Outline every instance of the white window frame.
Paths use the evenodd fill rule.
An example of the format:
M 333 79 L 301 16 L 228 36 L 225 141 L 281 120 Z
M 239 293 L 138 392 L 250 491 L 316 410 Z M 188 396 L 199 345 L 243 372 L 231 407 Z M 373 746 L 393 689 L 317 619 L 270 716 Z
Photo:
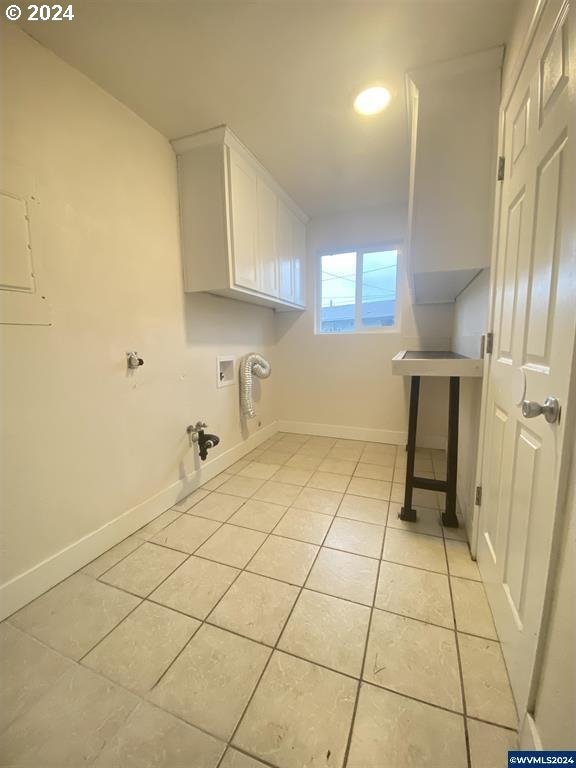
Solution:
M 361 334 L 399 333 L 400 296 L 399 291 L 402 251 L 402 247 L 400 241 L 391 241 L 383 243 L 360 247 L 352 245 L 348 247 L 339 247 L 332 249 L 324 249 L 316 253 L 315 284 L 315 334 L 327 337 L 332 336 L 351 336 Z M 322 256 L 341 254 L 356 252 L 355 319 L 355 328 L 349 331 L 322 332 L 321 327 L 322 279 Z M 393 326 L 372 327 L 362 327 L 362 268 L 364 254 L 388 250 L 397 250 L 396 287 L 396 308 Z

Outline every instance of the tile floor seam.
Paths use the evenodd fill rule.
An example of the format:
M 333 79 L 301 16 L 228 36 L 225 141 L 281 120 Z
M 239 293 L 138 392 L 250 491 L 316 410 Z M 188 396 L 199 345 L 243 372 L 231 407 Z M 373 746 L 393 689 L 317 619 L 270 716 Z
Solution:
M 214 768 L 219 768 L 227 753 L 229 749 L 234 750 L 248 757 L 257 762 L 261 763 L 268 768 L 281 768 L 277 765 L 261 757 L 257 757 L 242 747 L 236 746 L 232 746 L 227 743 L 225 750 L 223 754 L 218 762 Z
M 378 690 L 384 690 L 397 696 L 411 700 L 427 706 L 433 708 L 456 715 L 460 718 L 464 719 L 465 717 L 462 711 L 450 708 L 437 703 L 432 702 L 398 690 L 387 686 L 378 684 L 366 679 L 361 680 L 362 685 L 368 685 Z
M 378 564 L 368 624 L 364 646 L 362 661 L 360 669 L 360 678 L 358 682 L 347 742 L 342 763 L 342 768 L 347 768 L 348 761 L 353 738 L 357 712 L 359 703 L 360 693 L 363 681 L 371 629 L 379 583 L 381 564 L 387 532 L 387 526 L 385 526 L 380 551 L 380 556 Z
M 218 527 L 204 542 L 200 543 L 192 553 L 181 553 L 183 554 L 187 554 L 187 557 L 160 582 L 142 599 L 140 605 L 145 601 L 147 601 L 156 590 L 181 567 L 191 559 L 195 555 L 194 553 L 210 539 L 222 528 L 225 523 L 221 523 Z M 196 619 L 196 617 L 190 617 L 202 622 L 196 629 L 180 651 L 159 678 L 149 690 L 153 690 L 176 660 L 182 653 L 187 646 L 191 641 L 204 622 L 204 620 Z M 93 650 L 112 632 L 119 627 L 127 616 L 134 612 L 138 606 L 135 607 L 130 613 L 114 626 L 115 627 L 102 638 L 85 654 L 80 658 L 83 659 Z M 238 571 L 238 573 L 223 594 L 220 599 L 224 597 L 232 586 L 240 576 L 243 569 Z M 156 601 L 149 601 L 166 608 L 171 609 L 170 607 Z M 258 551 L 268 538 L 267 535 L 256 551 Z M 122 589 L 122 591 L 128 594 L 133 595 L 129 590 Z M 112 585 L 107 584 L 106 582 L 101 582 L 115 588 L 117 588 Z M 210 612 L 211 613 L 220 601 L 220 600 L 218 602 Z M 203 558 L 201 559 L 208 560 L 207 558 Z M 163 546 L 158 544 L 155 546 Z M 165 548 L 169 549 L 171 548 L 167 547 Z
M 245 572 L 246 567 L 253 558 L 261 549 L 269 538 L 271 534 L 267 534 L 247 564 L 241 569 L 237 569 L 238 573 L 221 596 L 203 619 L 198 619 L 201 623 L 177 656 L 172 661 L 149 690 L 152 691 L 160 682 L 174 664 L 178 657 L 180 656 L 196 634 L 207 621 L 213 612 L 228 593 L 229 591 L 239 578 L 243 572 Z M 206 541 L 199 545 L 195 552 L 214 535 L 217 531 L 214 532 Z M 197 555 L 191 553 L 190 558 Z M 206 558 L 200 558 L 212 562 L 214 562 Z M 217 627 L 223 631 L 230 631 L 228 630 L 222 630 L 222 627 Z
M 392 563 L 396 565 L 401 565 L 405 567 L 410 567 L 427 572 L 446 576 L 448 575 L 447 571 L 439 571 L 428 568 L 426 568 L 419 566 L 413 566 L 406 563 L 382 557 L 380 561 Z M 396 528 L 391 530 L 397 530 Z
M 91 576 L 97 580 L 102 576 L 109 572 L 112 568 L 119 564 L 132 554 L 140 549 L 145 543 L 149 543 L 146 539 L 139 540 L 140 544 L 133 550 L 132 550 L 123 556 L 116 562 L 97 576 L 83 572 L 83 569 L 89 566 L 93 562 L 105 555 L 109 551 L 136 534 L 130 534 L 115 545 L 104 551 L 104 552 L 76 571 L 72 575 L 79 573 L 83 573 L 83 575 Z
M 194 728 L 210 736 L 224 745 L 223 759 L 227 748 L 231 747 L 257 760 L 263 760 L 253 753 L 224 741 L 221 737 L 201 726 L 196 725 L 186 720 L 179 715 L 165 709 L 131 689 L 119 683 L 99 671 L 87 667 L 79 661 L 65 655 L 27 632 L 16 627 L 16 629 L 34 640 L 44 647 L 57 655 L 61 658 L 109 682 L 138 699 L 140 703 L 148 705 L 175 718 L 187 726 Z M 437 709 L 458 715 L 462 717 L 463 713 L 418 698 L 365 680 L 361 683 L 377 689 L 385 690 L 397 696 L 409 699 Z M 517 729 L 474 716 L 467 716 L 467 719 L 483 723 L 509 731 L 517 734 Z M 301 659 L 306 662 L 318 666 L 323 666 L 306 659 Z M 277 765 L 263 761 L 274 768 L 280 768 Z M 347 677 L 352 677 L 341 672 L 336 672 Z M 19 715 L 14 722 L 23 715 Z M 287 654 L 300 658 L 293 654 Z M 199 626 L 194 633 L 198 632 Z M 351 678 L 357 681 L 357 678 Z
M 101 581 L 100 578 L 95 579 L 105 585 L 114 589 L 119 589 L 123 592 L 132 596 L 140 598 L 141 602 L 136 606 L 125 616 L 103 637 L 80 658 L 80 662 L 82 660 L 97 647 L 109 635 L 122 624 L 124 620 L 136 610 L 142 603 L 148 599 L 150 595 L 166 581 L 177 570 L 189 560 L 192 554 L 188 554 L 183 561 L 181 562 L 148 593 L 144 596 L 138 595 L 126 589 L 117 587 L 104 581 Z M 179 554 L 187 554 L 182 552 Z
M 274 576 L 265 575 L 263 574 L 247 570 L 247 566 L 243 569 L 236 569 L 246 573 L 250 575 L 260 576 L 260 577 L 274 581 L 280 584 L 296 587 L 300 589 L 301 585 L 293 582 L 289 582 L 278 578 Z M 318 589 L 308 586 L 303 588 L 313 593 L 325 596 L 334 597 L 359 606 L 366 607 L 370 607 L 363 603 L 357 601 L 351 598 L 345 598 L 339 597 L 323 592 Z M 203 621 L 202 619 L 199 619 L 195 616 L 186 613 L 178 609 L 167 606 L 155 600 L 150 599 L 153 593 L 145 598 L 140 598 L 141 600 L 145 600 L 164 607 L 169 607 L 170 609 L 190 618 L 195 618 L 196 620 Z M 116 586 L 112 587 L 130 596 L 134 597 L 134 594 L 121 587 Z M 194 554 L 189 556 L 191 557 L 193 556 L 208 562 L 214 562 L 216 561 L 211 561 L 206 558 Z M 320 545 L 311 545 L 313 546 L 317 546 L 321 549 L 324 548 Z M 226 567 L 235 568 L 232 566 L 228 566 Z M 359 555 L 355 555 L 359 557 L 364 557 Z M 184 565 L 186 561 L 181 564 Z M 106 584 L 106 586 L 112 586 L 107 584 Z M 349 554 L 355 554 L 354 552 Z M 93 576 L 88 578 L 94 578 Z M 215 607 L 216 608 L 218 604 L 216 604 Z M 218 563 L 219 565 L 222 563 Z
M 92 647 L 76 660 L 80 663 L 114 631 L 145 602 L 146 598 L 140 598 L 140 602 L 129 611 L 120 621 L 92 646 Z M 133 593 L 125 592 L 133 596 Z
M 321 594 L 327 594 L 313 589 L 306 586 L 310 577 L 312 571 L 322 549 L 326 549 L 343 552 L 348 552 L 348 550 L 339 550 L 336 548 L 327 546 L 325 543 L 327 537 L 333 526 L 336 519 L 341 519 L 343 517 L 337 518 L 337 513 L 339 509 L 346 492 L 345 490 L 342 497 L 335 512 L 332 514 L 320 513 L 332 518 L 332 519 L 320 545 L 316 545 L 318 548 L 303 585 L 297 585 L 299 590 L 291 610 L 275 643 L 274 646 L 270 646 L 265 643 L 250 638 L 246 638 L 267 648 L 272 649 L 264 668 L 254 688 L 247 704 L 234 730 L 234 732 L 228 741 L 224 742 L 220 737 L 216 736 L 205 729 L 195 725 L 172 713 L 171 715 L 184 723 L 212 736 L 217 739 L 219 743 L 224 745 L 223 752 L 218 764 L 222 762 L 227 750 L 231 745 L 234 737 L 240 725 L 255 694 L 259 687 L 266 669 L 268 666 L 273 655 L 276 650 L 280 651 L 278 645 L 291 618 L 293 612 L 304 590 L 304 589 Z M 195 554 L 197 550 L 213 537 L 223 526 L 229 522 L 229 518 L 227 521 L 213 521 L 221 523 L 217 529 L 211 533 L 209 537 L 203 542 L 191 553 L 179 550 L 169 547 L 164 547 L 186 555 L 185 559 L 175 568 L 147 595 L 143 599 L 141 595 L 136 595 L 139 599 L 138 604 L 125 616 L 102 638 L 88 651 L 78 660 L 72 659 L 47 645 L 24 630 L 19 630 L 34 638 L 37 642 L 66 659 L 86 669 L 85 665 L 81 663 L 84 658 L 121 624 L 139 607 L 146 601 L 157 604 L 163 607 L 189 617 L 189 614 L 177 610 L 166 606 L 151 599 L 152 593 L 177 570 L 182 566 L 193 556 L 195 556 L 201 559 L 213 562 L 219 562 Z M 347 748 L 346 747 L 344 766 L 348 759 L 350 746 L 352 742 L 360 689 L 362 684 L 370 685 L 376 688 L 383 688 L 390 691 L 396 695 L 422 702 L 427 705 L 451 712 L 455 711 L 407 695 L 394 690 L 379 686 L 338 670 L 334 670 L 328 666 L 302 657 L 289 651 L 282 650 L 281 652 L 312 665 L 332 671 L 343 676 L 357 681 L 357 687 L 355 705 L 349 732 Z M 194 631 L 190 639 L 183 646 L 183 650 L 194 637 L 204 622 L 209 626 L 215 626 L 222 629 L 209 621 L 210 616 L 224 598 L 230 589 L 244 571 L 250 573 L 247 569 L 251 561 L 260 549 L 270 538 L 273 535 L 277 537 L 297 541 L 303 541 L 300 539 L 273 533 L 275 529 L 284 518 L 290 509 L 300 509 L 292 504 L 287 507 L 281 517 L 272 531 L 268 532 L 263 532 L 258 529 L 252 529 L 247 526 L 235 526 L 241 529 L 244 528 L 257 531 L 262 533 L 266 533 L 265 537 L 246 565 L 240 569 L 236 568 L 238 573 L 232 582 L 219 599 L 204 620 L 200 620 L 198 627 Z M 380 551 L 380 557 L 376 558 L 366 555 L 359 555 L 362 557 L 366 557 L 373 560 L 378 559 L 378 566 L 372 601 L 370 608 L 370 619 L 366 635 L 366 640 L 364 646 L 364 651 L 361 674 L 362 676 L 365 668 L 367 648 L 369 641 L 372 622 L 372 618 L 374 614 L 374 610 L 378 610 L 390 613 L 396 613 L 385 609 L 377 608 L 375 604 L 381 566 L 382 561 L 387 562 L 395 562 L 393 561 L 387 561 L 382 557 L 384 544 L 387 533 L 387 528 L 392 526 L 385 525 L 381 526 L 383 530 L 383 539 Z M 153 707 L 163 712 L 167 711 L 138 694 L 112 680 L 110 681 L 120 688 L 130 692 L 138 701 Z M 102 572 L 99 576 L 103 576 L 119 563 L 123 561 L 128 556 L 142 547 L 144 543 L 152 543 L 156 546 L 165 546 L 149 540 L 142 540 L 140 544 L 130 553 L 121 558 L 114 565 Z M 106 582 L 101 582 L 112 588 L 133 596 L 135 594 L 114 585 L 111 585 Z M 261 760 L 263 759 L 241 748 L 233 747 L 239 751 L 256 759 Z M 225 494 L 241 499 L 242 503 L 239 509 L 253 497 L 239 497 L 234 494 Z M 193 514 L 194 504 L 187 511 L 173 510 L 181 514 Z M 455 609 L 451 588 L 450 591 L 453 616 L 455 622 Z M 94 670 L 89 670 L 94 674 L 107 680 L 110 679 L 101 673 Z M 516 730 L 494 722 L 495 726 L 515 732 Z M 265 576 L 265 578 L 282 583 L 288 583 L 280 579 L 276 579 L 275 577 Z M 242 634 L 228 629 L 223 630 L 239 636 L 239 637 L 246 637 Z M 342 598 L 337 599 L 343 599 L 348 602 L 364 606 L 366 604 Z M 470 719 L 487 723 L 493 725 L 490 721 L 483 720 L 480 718 L 470 718 Z M 464 702 L 464 695 L 462 674 L 460 669 L 462 696 Z M 415 619 L 416 620 L 446 629 L 441 625 L 437 625 L 431 622 Z M 451 576 L 448 564 L 447 571 L 449 582 L 451 585 L 451 578 L 456 578 Z M 463 632 L 460 634 L 467 634 L 484 639 L 489 639 L 482 636 Z M 436 573 L 438 572 L 429 569 L 415 568 L 416 570 L 421 570 Z M 477 583 L 479 581 L 465 577 L 458 577 Z M 168 523 L 161 527 L 158 532 L 172 524 Z M 457 638 L 458 631 L 455 623 L 454 631 Z M 414 566 L 408 566 L 402 562 L 403 567 L 414 568 Z M 444 543 L 445 556 L 447 560 L 446 544 Z M 99 581 L 100 577 L 90 576 L 95 580 Z M 445 542 L 444 529 L 442 529 L 442 537 Z M 348 488 L 352 477 L 350 477 L 346 487 Z M 303 510 L 308 511 L 317 513 L 317 510 Z M 150 690 L 156 686 L 161 678 L 159 679 Z M 465 719 L 469 716 L 464 712 Z M 388 515 L 390 502 L 388 500 Z M 374 497 L 359 497 L 362 498 L 376 498 Z M 353 554 L 358 556 L 358 554 L 350 552 L 349 554 Z M 206 498 L 211 494 L 208 491 Z M 274 764 L 267 763 L 275 768 Z M 357 467 L 360 460 L 355 463 Z M 410 531 L 410 533 L 422 533 L 420 532 L 414 532 Z M 433 536 L 435 534 L 422 534 Z M 174 663 L 174 659 L 168 668 Z M 315 489 L 322 491 L 325 489 Z M 462 716 L 462 712 L 457 714 Z M 228 524 L 235 525 L 233 522 Z M 401 613 L 396 615 L 403 616 Z M 82 568 L 77 571 L 81 572 Z M 161 677 L 166 673 L 166 670 Z M 88 576 L 90 574 L 83 574 Z M 303 487 L 309 487 L 308 485 Z
M 476 721 L 482 723 L 505 730 L 510 731 L 518 736 L 518 728 L 516 728 L 492 721 L 481 718 L 477 716 L 467 715 L 468 720 Z
M 148 705 L 161 712 L 169 715 L 175 718 L 187 726 L 194 728 L 217 740 L 224 745 L 224 752 L 227 745 L 220 736 L 202 727 L 191 723 L 178 715 L 161 707 L 152 700 L 143 697 L 141 693 L 136 692 L 122 684 L 109 677 L 102 672 L 88 667 L 77 660 L 67 656 L 58 650 L 53 648 L 43 641 L 35 637 L 24 630 L 19 630 L 30 637 L 47 649 L 67 661 L 83 670 L 113 685 L 137 699 L 143 704 Z M 12 721 L 12 724 L 25 715 L 27 712 L 23 712 Z M 42 698 L 54 687 L 54 683 L 41 697 Z M 59 679 L 68 672 L 64 671 Z M 2 734 L 7 729 L 2 728 Z M 5 767 L 0 764 L 0 768 L 5 768 Z
M 451 579 L 450 567 L 446 542 L 446 538 L 443 537 L 444 552 L 446 561 L 448 578 L 448 584 L 453 618 L 455 630 L 454 631 L 456 647 L 457 661 L 459 674 L 463 712 L 463 720 L 467 764 L 468 768 L 473 768 L 471 761 L 470 738 L 468 728 L 468 723 L 467 706 L 464 682 L 462 661 L 457 627 L 456 614 Z
M 374 605 L 375 610 L 379 611 L 383 613 L 387 613 L 406 619 L 430 626 L 451 631 L 454 631 L 454 626 L 448 626 L 416 617 L 408 614 L 399 613 L 398 611 L 394 611 L 387 608 L 382 608 L 377 605 Z
M 101 583 L 116 588 L 116 585 L 106 581 L 101 577 L 103 577 L 140 548 L 130 553 L 97 577 L 93 577 Z M 186 555 L 185 559 L 179 564 L 175 570 L 179 567 L 184 564 L 190 555 L 190 553 L 170 547 L 169 547 L 153 542 L 146 541 L 142 544 L 151 544 L 155 547 L 163 548 L 182 555 Z M 123 591 L 124 591 L 137 597 L 140 597 L 145 600 L 148 595 L 143 596 L 135 593 L 123 587 Z M 156 586 L 150 593 L 155 590 Z M 163 579 L 161 583 L 166 579 Z
M 323 544 L 320 544 L 309 569 L 304 583 L 299 587 L 299 591 L 273 647 L 260 676 L 239 719 L 229 740 L 228 745 L 231 746 L 236 735 L 265 674 L 268 667 L 273 656 L 276 651 L 283 653 L 278 647 L 288 623 L 291 618 L 295 608 L 305 588 L 306 583 L 322 549 Z M 325 540 L 332 525 L 330 525 L 324 536 L 323 542 Z M 315 664 L 308 660 L 304 660 L 308 663 Z M 220 768 L 221 760 L 216 767 Z

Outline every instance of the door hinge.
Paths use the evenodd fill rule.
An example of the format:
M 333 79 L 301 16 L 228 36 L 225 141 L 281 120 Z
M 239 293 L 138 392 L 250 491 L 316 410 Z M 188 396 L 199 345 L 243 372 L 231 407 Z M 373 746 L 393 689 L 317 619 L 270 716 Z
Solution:
M 485 343 L 484 348 L 485 354 L 491 354 L 493 351 L 494 336 L 493 332 L 488 332 L 485 336 Z
M 498 160 L 497 175 L 497 179 L 498 181 L 502 181 L 504 180 L 505 168 L 505 157 L 503 156 L 499 156 Z
M 477 506 L 481 506 L 482 500 L 482 488 L 481 486 L 477 486 L 475 492 L 475 505 Z

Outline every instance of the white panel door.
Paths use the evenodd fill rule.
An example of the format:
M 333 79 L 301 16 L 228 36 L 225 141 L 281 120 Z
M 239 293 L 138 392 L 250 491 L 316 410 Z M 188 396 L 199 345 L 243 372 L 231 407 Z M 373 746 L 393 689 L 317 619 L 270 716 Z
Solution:
M 278 296 L 278 265 L 276 235 L 277 209 L 277 195 L 261 178 L 257 178 L 257 247 L 259 267 L 259 290 L 263 293 L 270 296 Z
M 562 454 L 574 343 L 576 311 L 575 119 L 576 105 L 574 2 L 550 0 L 546 7 L 519 78 L 504 107 L 505 177 L 502 191 L 499 241 L 494 286 L 494 347 L 487 386 L 486 431 L 478 559 L 497 626 L 520 717 L 527 710 L 550 567 L 553 537 L 561 503 L 565 458 Z M 559 422 L 549 424 L 543 416 L 524 417 L 519 402 L 522 398 L 542 404 L 548 395 L 557 398 L 564 411 Z
M 294 303 L 305 307 L 305 275 L 306 253 L 306 231 L 305 224 L 292 213 L 292 245 L 294 292 Z
M 229 177 L 230 213 L 232 252 L 232 275 L 234 283 L 239 286 L 255 290 L 259 290 L 258 248 L 257 243 L 257 229 L 258 181 L 256 172 L 244 159 L 231 149 L 229 149 Z
M 278 197 L 277 220 L 277 244 L 279 275 L 279 294 L 281 299 L 290 302 L 294 302 L 294 277 L 292 245 L 293 237 L 293 216 L 287 205 Z

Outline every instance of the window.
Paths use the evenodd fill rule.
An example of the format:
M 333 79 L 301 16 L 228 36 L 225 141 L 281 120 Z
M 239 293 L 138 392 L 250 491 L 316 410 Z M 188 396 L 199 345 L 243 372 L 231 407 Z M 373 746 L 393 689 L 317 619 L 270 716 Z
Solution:
M 321 333 L 336 333 L 366 331 L 394 327 L 396 318 L 397 276 L 398 248 L 377 249 L 351 251 L 322 255 L 320 261 L 320 288 L 317 329 Z

